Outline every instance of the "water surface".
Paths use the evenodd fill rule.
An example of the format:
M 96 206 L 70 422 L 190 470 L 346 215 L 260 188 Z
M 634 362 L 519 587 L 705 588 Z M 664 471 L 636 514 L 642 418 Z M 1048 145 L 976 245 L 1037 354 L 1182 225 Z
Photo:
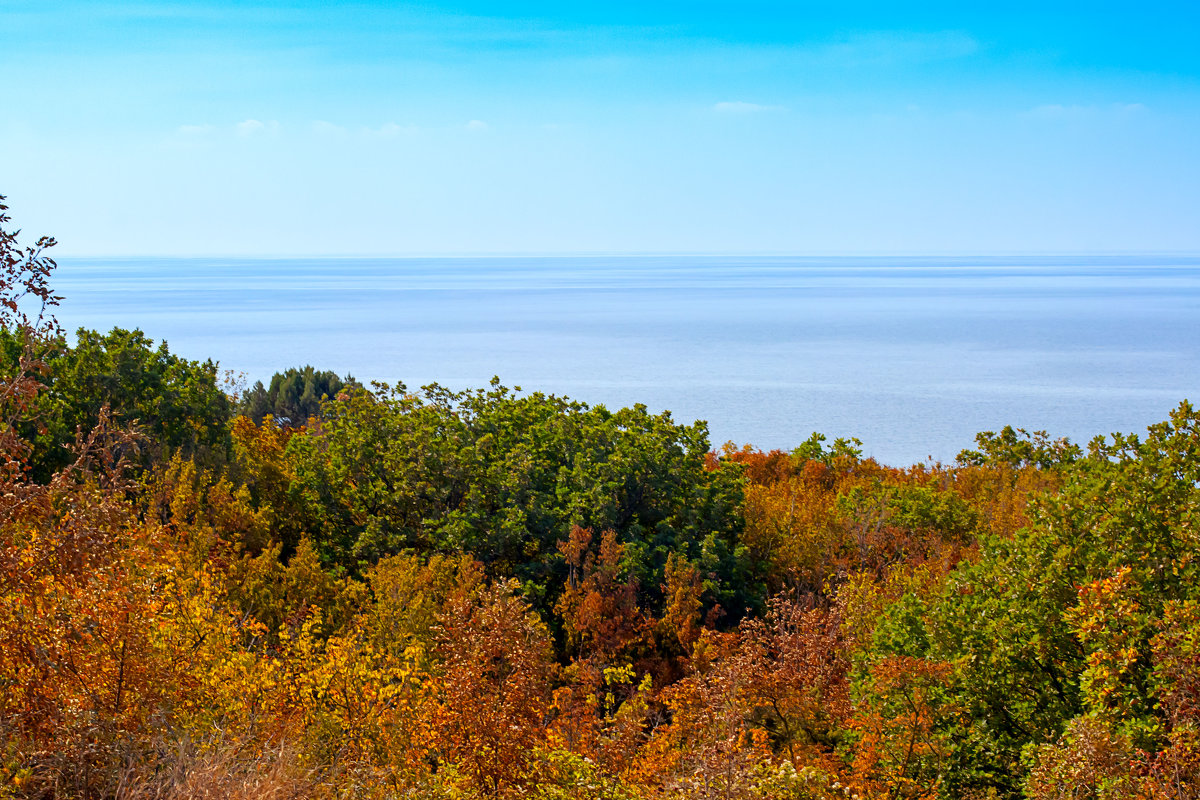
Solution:
M 814 431 L 861 438 L 866 453 L 893 464 L 954 457 L 978 432 L 1010 424 L 1085 441 L 1100 432 L 1141 430 L 1186 398 L 1200 398 L 1200 257 L 972 258 L 861 258 L 600 257 L 594 258 L 364 259 L 62 259 L 54 285 L 65 298 L 58 316 L 67 328 L 139 328 L 188 358 L 213 358 L 252 381 L 301 364 L 414 387 L 435 381 L 456 388 L 479 387 L 497 374 L 504 383 L 616 407 L 640 402 L 684 420 L 707 419 L 712 440 L 791 448 Z

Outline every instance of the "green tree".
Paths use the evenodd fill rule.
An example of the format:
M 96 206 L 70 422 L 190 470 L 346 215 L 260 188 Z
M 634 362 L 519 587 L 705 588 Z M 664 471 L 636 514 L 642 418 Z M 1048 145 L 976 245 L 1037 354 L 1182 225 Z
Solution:
M 977 450 L 964 449 L 958 456 L 958 463 L 972 465 L 991 465 L 1006 464 L 1016 468 L 1031 465 L 1043 469 L 1051 469 L 1071 464 L 1082 455 L 1081 449 L 1066 438 L 1051 439 L 1046 431 L 1031 432 L 1006 426 L 998 433 L 987 431 L 976 434 Z
M 348 391 L 326 404 L 321 426 L 289 439 L 285 454 L 291 478 L 287 501 L 296 505 L 292 518 L 310 520 L 308 534 L 318 545 L 326 562 L 351 568 L 405 551 L 473 554 L 495 575 L 517 576 L 540 609 L 552 609 L 568 569 L 557 546 L 574 526 L 615 532 L 624 547 L 622 570 L 653 594 L 659 591 L 667 558 L 676 551 L 701 565 L 708 601 L 739 614 L 759 596 L 740 542 L 741 475 L 734 465 L 706 469 L 707 433 L 704 424 L 678 425 L 666 414 L 652 415 L 641 405 L 615 412 L 540 393 L 522 395 L 493 383 L 491 389 L 455 392 L 433 385 L 414 395 L 401 390 Z
M 1163 422 L 1150 427 L 1145 438 L 1120 434 L 1092 441 L 1087 456 L 1063 464 L 1064 484 L 1061 492 L 1034 502 L 1030 525 L 1010 537 L 984 537 L 978 562 L 960 565 L 949 577 L 940 593 L 930 597 L 906 596 L 886 610 L 867 661 L 893 654 L 955 664 L 950 682 L 965 713 L 950 739 L 954 744 L 951 792 L 975 786 L 996 788 L 1005 796 L 1019 796 L 1023 751 L 1059 741 L 1069 721 L 1086 713 L 1103 719 L 1137 748 L 1155 750 L 1168 726 L 1154 672 L 1153 638 L 1163 627 L 1164 611 L 1199 595 L 1197 567 L 1200 557 L 1200 415 L 1185 401 Z
M 293 427 L 303 426 L 311 418 L 321 416 L 322 403 L 337 396 L 344 387 L 358 385 L 351 375 L 343 379 L 332 371 L 317 371 L 311 365 L 299 369 L 291 368 L 272 377 L 268 389 L 259 381 L 250 389 L 244 392 L 238 406 L 238 413 L 248 416 L 258 425 L 269 416 L 278 424 Z
M 35 446 L 29 463 L 35 479 L 44 480 L 70 461 L 67 446 L 96 425 L 102 407 L 109 406 L 117 423 L 135 428 L 147 436 L 143 444 L 151 460 L 164 460 L 174 451 L 209 465 L 220 465 L 227 459 L 229 444 L 227 427 L 232 405 L 217 383 L 218 367 L 214 361 L 191 361 L 171 353 L 165 342 L 158 345 L 140 331 L 115 328 L 106 335 L 80 328 L 73 347 L 60 339 L 45 353 L 44 390 L 37 395 L 36 420 L 26 425 L 25 433 Z M 9 370 L 15 366 L 23 347 L 20 333 L 6 329 L 0 332 L 0 354 Z

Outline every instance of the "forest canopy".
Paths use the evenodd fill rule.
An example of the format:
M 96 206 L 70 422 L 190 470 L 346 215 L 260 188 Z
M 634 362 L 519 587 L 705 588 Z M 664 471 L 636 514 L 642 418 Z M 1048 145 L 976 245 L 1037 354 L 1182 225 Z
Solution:
M 572 798 L 1198 798 L 1200 786 L 1200 415 L 1186 400 L 1143 435 L 1098 436 L 1086 447 L 1014 427 L 985 433 L 955 463 L 888 466 L 863 457 L 858 441 L 814 435 L 791 451 L 711 445 L 704 423 L 684 424 L 640 406 L 616 410 L 493 384 L 474 390 L 370 386 L 309 366 L 288 370 L 233 397 L 213 361 L 188 361 L 139 330 L 79 331 L 70 343 L 53 320 L 51 238 L 22 247 L 0 201 L 0 797 L 179 798 L 191 797 Z

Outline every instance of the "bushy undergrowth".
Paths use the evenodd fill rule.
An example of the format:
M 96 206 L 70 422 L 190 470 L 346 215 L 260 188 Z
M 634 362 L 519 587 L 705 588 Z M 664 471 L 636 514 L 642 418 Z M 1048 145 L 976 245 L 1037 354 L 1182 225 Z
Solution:
M 861 457 L 852 441 L 811 439 L 792 452 L 710 447 L 703 424 L 682 425 L 640 407 L 613 411 L 499 386 L 468 393 L 362 387 L 313 370 L 293 371 L 242 402 L 264 418 L 234 417 L 213 365 L 180 361 L 135 331 L 83 336 L 69 348 L 51 319 L 49 240 L 20 249 L 0 206 L 0 318 L 4 331 L 0 405 L 0 798 L 51 798 L 645 798 L 1197 798 L 1200 779 L 1200 415 L 1186 402 L 1143 436 L 1100 437 L 1086 449 L 1013 429 L 985 435 L 956 464 L 892 468 Z

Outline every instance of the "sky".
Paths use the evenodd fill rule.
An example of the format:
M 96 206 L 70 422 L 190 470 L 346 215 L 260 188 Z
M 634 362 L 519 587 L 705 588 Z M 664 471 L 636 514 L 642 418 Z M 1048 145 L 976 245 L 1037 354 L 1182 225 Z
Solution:
M 103 2 L 0 0 L 0 186 L 15 222 L 31 235 L 53 234 L 63 256 L 371 255 L 688 253 L 795 254 L 1200 253 L 1200 4 L 1193 2 L 708 2 L 511 2 L 507 3 Z

